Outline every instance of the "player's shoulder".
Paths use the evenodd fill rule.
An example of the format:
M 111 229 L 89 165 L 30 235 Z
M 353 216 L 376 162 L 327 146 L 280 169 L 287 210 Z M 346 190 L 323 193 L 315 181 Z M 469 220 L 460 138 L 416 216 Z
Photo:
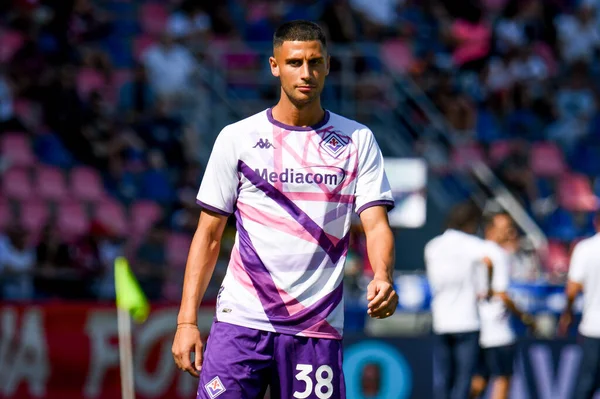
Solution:
M 254 132 L 262 126 L 268 124 L 268 118 L 265 110 L 257 113 L 233 123 L 226 125 L 218 135 L 229 138 L 238 137 L 242 135 Z
M 352 119 L 343 116 L 330 111 L 329 112 L 329 125 L 333 126 L 334 129 L 348 136 L 371 137 L 373 134 L 369 127 Z
M 597 234 L 591 237 L 586 238 L 580 241 L 574 246 L 574 250 L 583 251 L 594 250 L 595 252 L 599 246 L 600 248 L 600 233 Z

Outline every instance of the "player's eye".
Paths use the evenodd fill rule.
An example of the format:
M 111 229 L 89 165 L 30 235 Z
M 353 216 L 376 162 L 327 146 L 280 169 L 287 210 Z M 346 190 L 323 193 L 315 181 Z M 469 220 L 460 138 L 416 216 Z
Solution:
M 311 65 L 316 65 L 320 64 L 322 60 L 320 59 L 311 59 L 310 62 Z
M 291 60 L 287 62 L 289 63 L 288 64 L 292 66 L 301 66 L 302 62 L 299 60 Z

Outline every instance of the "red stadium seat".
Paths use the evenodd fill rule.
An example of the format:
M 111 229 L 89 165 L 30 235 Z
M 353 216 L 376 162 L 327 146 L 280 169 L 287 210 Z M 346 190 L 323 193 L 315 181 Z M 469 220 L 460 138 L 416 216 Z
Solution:
M 506 159 L 510 155 L 511 155 L 514 149 L 514 143 L 510 141 L 506 140 L 502 140 L 491 143 L 489 150 L 489 154 L 488 158 L 490 162 L 490 164 L 494 166 L 499 164 L 502 160 Z
M 133 232 L 137 235 L 142 235 L 146 233 L 153 224 L 162 218 L 162 207 L 153 201 L 141 200 L 132 204 L 131 209 L 130 216 Z
M 164 33 L 168 18 L 168 13 L 164 5 L 155 1 L 154 3 L 148 3 L 140 5 L 140 23 L 143 32 L 153 35 L 158 35 Z
M 545 267 L 548 272 L 559 274 L 563 274 L 567 272 L 569 267 L 569 256 L 567 246 L 565 243 L 558 241 L 550 241 L 548 245 L 548 251 L 545 264 Z
M 0 147 L 1 154 L 9 160 L 12 165 L 21 166 L 30 166 L 35 163 L 36 158 L 31 148 L 31 144 L 29 138 L 23 133 L 7 133 L 2 136 Z
M 87 167 L 76 167 L 72 169 L 70 176 L 70 182 L 71 190 L 74 196 L 79 199 L 89 201 L 99 201 L 106 197 L 102 179 L 98 172 L 95 169 Z
M 89 229 L 90 223 L 89 219 L 84 209 L 83 204 L 77 201 L 67 201 L 69 200 L 59 203 L 57 210 L 57 227 L 61 234 L 67 241 L 71 241 L 87 233 Z
M 389 40 L 382 44 L 381 49 L 381 58 L 386 65 L 394 72 L 403 73 L 410 69 L 414 63 L 414 58 L 411 47 L 403 40 Z
M 94 91 L 98 91 L 102 92 L 106 88 L 106 83 L 104 78 L 101 73 L 91 68 L 84 68 L 79 71 L 77 78 L 77 90 L 81 98 L 87 99 L 90 94 Z
M 167 260 L 170 265 L 181 268 L 185 267 L 186 261 L 192 238 L 190 235 L 182 233 L 171 233 L 167 239 Z
M 24 38 L 19 32 L 13 31 L 5 31 L 0 34 L 0 63 L 6 63 L 11 60 L 14 54 L 20 49 L 24 42 Z
M 475 162 L 484 162 L 485 158 L 485 154 L 481 146 L 477 144 L 470 144 L 457 147 L 453 150 L 451 158 L 451 164 L 452 168 L 458 171 L 465 171 L 469 169 Z
M 68 196 L 68 191 L 65 176 L 62 170 L 58 168 L 46 166 L 37 168 L 36 181 L 36 194 L 40 196 L 41 198 L 49 200 L 62 200 Z
M 582 211 L 586 212 L 598 210 L 600 204 L 599 199 L 593 192 L 590 181 L 587 176 L 579 174 L 568 174 L 561 177 L 558 183 L 558 201 L 559 205 L 570 211 Z
M 567 171 L 567 166 L 564 159 L 564 156 L 561 150 L 556 144 L 549 142 L 541 142 L 532 144 L 530 156 L 530 167 L 534 174 L 541 177 L 558 177 Z
M 21 204 L 20 209 L 20 217 L 21 223 L 25 229 L 27 229 L 32 235 L 37 237 L 47 222 L 49 217 L 49 211 L 46 202 L 40 200 L 32 199 Z
M 129 225 L 126 216 L 125 210 L 122 204 L 115 200 L 109 199 L 107 198 L 97 203 L 94 215 L 96 219 L 115 233 L 120 236 L 126 236 L 129 230 Z
M 8 198 L 19 200 L 26 200 L 33 197 L 33 191 L 31 182 L 27 170 L 23 168 L 13 168 L 2 174 L 2 193 Z

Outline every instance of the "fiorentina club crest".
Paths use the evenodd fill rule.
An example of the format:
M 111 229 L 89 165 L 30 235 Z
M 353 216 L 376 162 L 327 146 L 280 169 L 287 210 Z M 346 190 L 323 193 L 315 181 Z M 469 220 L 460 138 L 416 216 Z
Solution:
M 211 399 L 213 399 L 217 397 L 226 391 L 226 390 L 218 376 L 214 378 L 209 382 L 205 385 L 205 389 Z
M 322 141 L 320 146 L 328 153 L 336 159 L 343 151 L 347 144 L 347 140 L 336 133 L 332 132 Z

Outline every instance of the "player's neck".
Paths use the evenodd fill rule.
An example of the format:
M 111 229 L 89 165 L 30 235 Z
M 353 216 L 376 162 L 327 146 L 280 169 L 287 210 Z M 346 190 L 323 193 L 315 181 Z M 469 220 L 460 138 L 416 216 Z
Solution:
M 286 125 L 302 127 L 312 126 L 316 125 L 324 119 L 325 112 L 321 106 L 320 100 L 314 101 L 313 103 L 309 104 L 302 108 L 297 107 L 289 101 L 280 100 L 272 109 L 272 115 L 274 119 Z

